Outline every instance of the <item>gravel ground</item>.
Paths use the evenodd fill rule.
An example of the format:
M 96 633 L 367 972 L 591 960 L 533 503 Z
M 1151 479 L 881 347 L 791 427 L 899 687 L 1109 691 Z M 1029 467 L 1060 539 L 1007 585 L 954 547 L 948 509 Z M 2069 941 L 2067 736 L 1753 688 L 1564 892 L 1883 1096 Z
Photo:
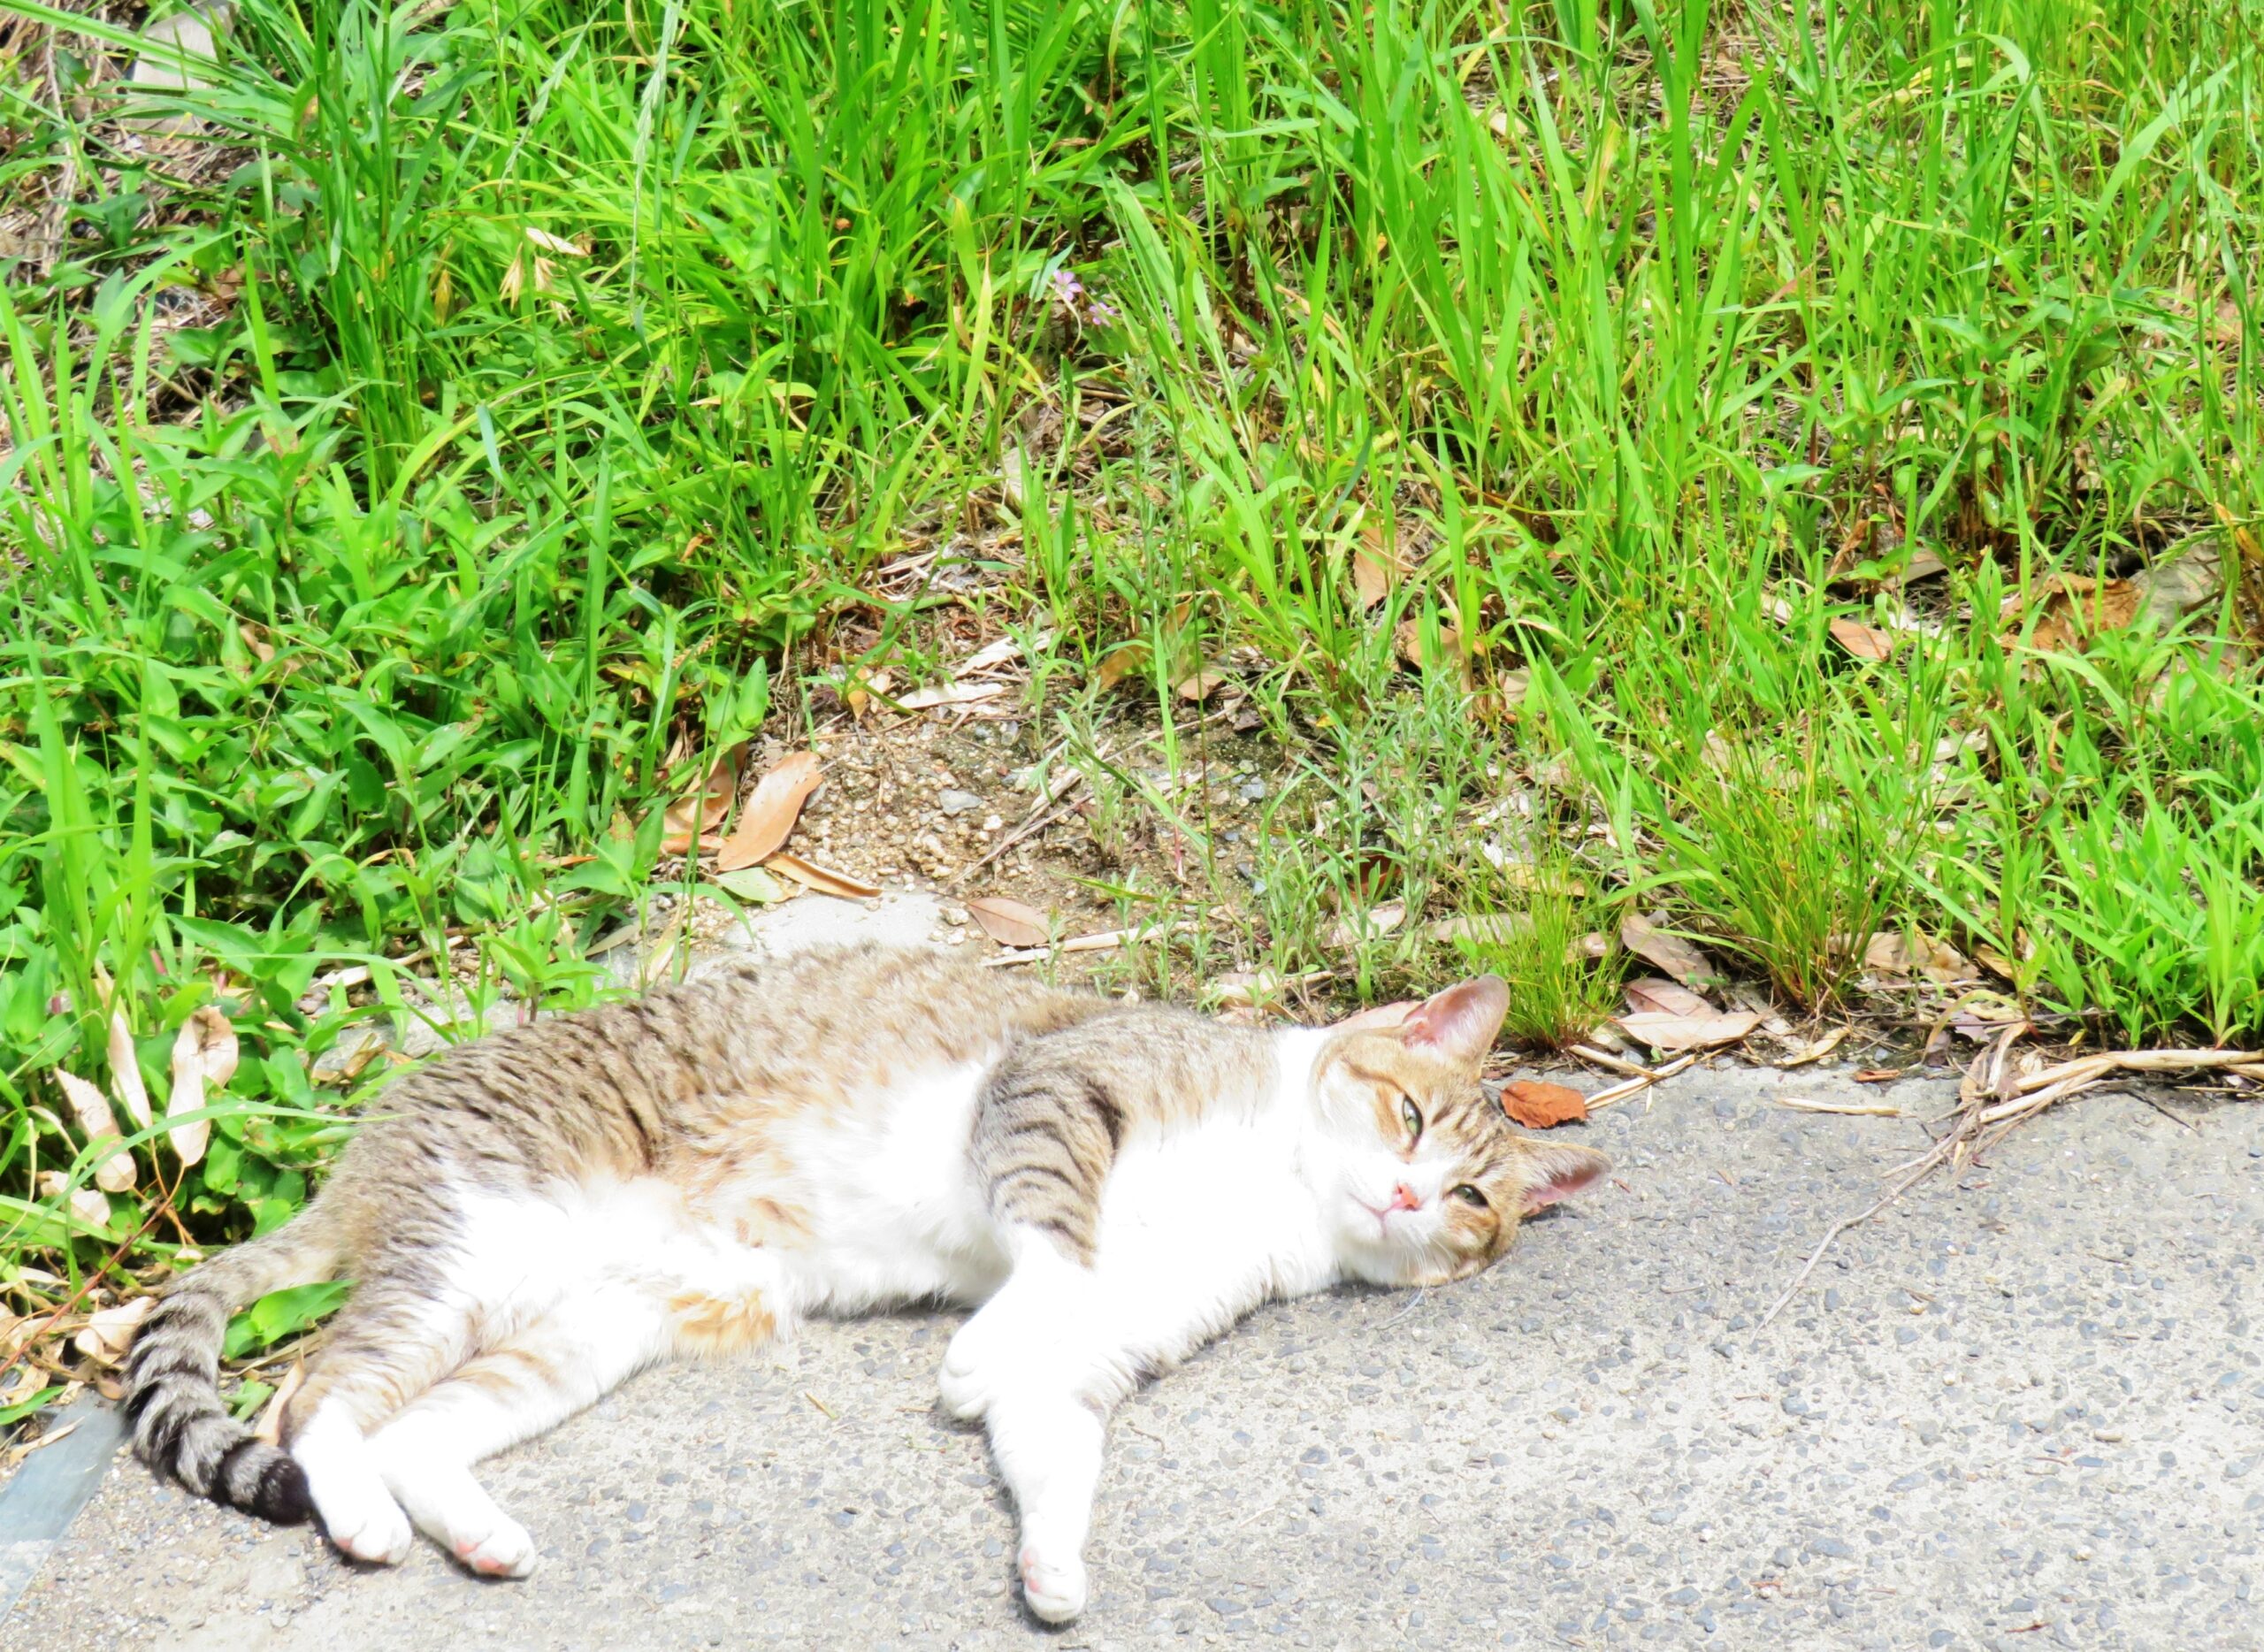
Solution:
M 1636 1646 L 2254 1648 L 2264 1486 L 2257 1252 L 2264 1248 L 2264 1107 L 2171 1097 L 2191 1128 L 2131 1096 L 2088 1096 L 2018 1133 L 1956 1189 L 1943 1182 L 1842 1242 L 1806 1298 L 1765 1333 L 1754 1324 L 1829 1220 L 1854 1209 L 1924 1139 L 1914 1120 L 1814 1115 L 1772 1106 L 1772 1095 L 1881 1097 L 1817 1070 L 1694 1072 L 1573 1132 L 1616 1154 L 1620 1184 L 1530 1228 L 1514 1258 L 1480 1280 L 1430 1295 L 1352 1291 L 1268 1309 L 1118 1413 L 1095 1526 L 1093 1607 L 1065 1633 L 1036 1627 L 1010 1595 L 1013 1525 L 978 1435 L 935 1411 L 932 1372 L 956 1317 L 929 1312 L 810 1328 L 776 1360 L 652 1373 L 554 1435 L 493 1463 L 489 1483 L 543 1543 L 543 1567 L 524 1584 L 475 1582 L 426 1547 L 396 1572 L 357 1573 L 303 1531 L 272 1531 L 162 1488 L 123 1459 L 0 1632 L 8 1648 L 276 1648 L 1142 1646 L 1239 1639 L 1317 1647 Z M 1948 1088 L 1908 1082 L 1886 1092 L 1913 1113 L 1937 1109 Z

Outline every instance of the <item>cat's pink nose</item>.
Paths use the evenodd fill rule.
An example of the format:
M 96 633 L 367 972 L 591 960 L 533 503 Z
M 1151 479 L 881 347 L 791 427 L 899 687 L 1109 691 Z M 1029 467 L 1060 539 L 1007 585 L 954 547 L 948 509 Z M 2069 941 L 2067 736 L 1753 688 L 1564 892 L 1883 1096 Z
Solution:
M 1396 1186 L 1394 1201 L 1388 1209 L 1420 1210 L 1421 1201 L 1409 1186 L 1403 1182 Z

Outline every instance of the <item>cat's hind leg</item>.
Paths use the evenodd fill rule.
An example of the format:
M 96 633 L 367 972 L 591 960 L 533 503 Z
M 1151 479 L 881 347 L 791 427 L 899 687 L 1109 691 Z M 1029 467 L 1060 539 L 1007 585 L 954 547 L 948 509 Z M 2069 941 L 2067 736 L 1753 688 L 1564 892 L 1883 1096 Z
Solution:
M 381 1279 L 360 1285 L 333 1325 L 329 1341 L 288 1411 L 287 1426 L 288 1449 L 306 1476 L 310 1499 L 329 1540 L 350 1558 L 389 1565 L 405 1558 L 412 1540 L 410 1524 L 386 1485 L 367 1435 L 463 1359 L 470 1337 L 470 1317 L 460 1304 L 434 1299 L 406 1288 L 391 1288 Z
M 470 1472 L 478 1461 L 558 1426 L 667 1351 L 669 1342 L 660 1304 L 617 1287 L 564 1299 L 500 1343 L 475 1356 L 387 1422 L 369 1441 L 386 1488 L 417 1526 L 477 1574 L 498 1578 L 524 1578 L 536 1564 L 535 1543 L 524 1526 L 502 1511 Z

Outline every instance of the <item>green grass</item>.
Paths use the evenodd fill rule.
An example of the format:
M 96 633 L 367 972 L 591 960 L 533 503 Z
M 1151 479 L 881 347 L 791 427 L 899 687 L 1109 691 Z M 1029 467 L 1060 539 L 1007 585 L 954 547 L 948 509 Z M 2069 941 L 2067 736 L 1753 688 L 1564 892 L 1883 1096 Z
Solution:
M 1907 926 L 2001 960 L 2033 1014 L 2097 1039 L 2264 1036 L 2264 695 L 2256 677 L 2260 424 L 2258 0 L 1458 6 L 890 0 L 599 6 L 493 0 L 423 9 L 248 0 L 213 86 L 146 103 L 210 122 L 205 146 L 121 148 L 113 92 L 129 36 L 21 0 L 0 0 L 4 222 L 37 227 L 65 178 L 73 191 L 51 269 L 28 233 L 0 291 L 0 541 L 9 623 L 0 647 L 0 1282 L 17 1312 L 48 1312 L 287 1215 L 385 1067 L 317 1087 L 308 1066 L 370 1012 L 318 979 L 364 966 L 384 1014 L 432 1017 L 404 957 L 458 943 L 473 997 L 576 1005 L 597 990 L 584 949 L 653 886 L 659 798 L 708 752 L 804 723 L 860 671 L 932 669 L 945 608 L 1054 639 L 1033 669 L 1025 761 L 1060 746 L 1091 777 L 1104 849 L 1172 843 L 1184 881 L 1103 880 L 1128 920 L 1186 914 L 1197 932 L 1128 968 L 1174 992 L 1226 967 L 1330 976 L 1350 997 L 1402 990 L 1455 960 L 1437 919 L 1514 907 L 1475 845 L 1511 804 L 1591 892 L 1531 913 L 1537 935 L 1652 906 L 1798 1007 L 1855 1004 L 1864 940 Z M 68 1213 L 96 1165 L 50 1075 L 103 1075 L 112 1006 L 159 1097 L 174 1029 L 218 1002 L 245 1043 L 204 1162 L 184 1172 L 156 1134 L 104 1223 Z M 2003 606 L 2056 574 L 2115 578 L 2198 548 L 2230 575 L 2173 637 L 2143 627 L 2054 653 Z M 1281 769 L 1259 829 L 1237 843 L 1166 776 L 1204 771 L 1212 731 L 1174 685 L 1220 660 L 1239 675 Z M 1608 1005 L 1612 977 L 1541 964 L 1518 1000 L 1536 1038 Z M 916 545 L 983 560 L 983 590 L 876 596 L 876 574 Z M 1354 558 L 1380 547 L 1409 568 L 1373 611 L 1355 599 Z M 1900 639 L 1883 662 L 1833 640 L 1834 619 Z M 1101 662 L 1131 643 L 1139 668 L 1104 691 Z

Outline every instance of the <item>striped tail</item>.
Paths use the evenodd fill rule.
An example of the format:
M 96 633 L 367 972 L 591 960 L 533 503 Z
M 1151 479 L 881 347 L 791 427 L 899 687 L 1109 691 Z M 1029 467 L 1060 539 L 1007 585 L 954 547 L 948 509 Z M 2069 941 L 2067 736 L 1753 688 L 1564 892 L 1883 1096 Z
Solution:
M 299 1465 L 280 1449 L 258 1440 L 220 1403 L 218 1368 L 230 1313 L 272 1290 L 331 1278 L 341 1259 L 318 1202 L 282 1228 L 208 1260 L 175 1282 L 141 1326 L 126 1365 L 125 1414 L 133 1429 L 135 1451 L 149 1466 L 199 1495 L 279 1524 L 303 1524 L 313 1513 L 305 1479 Z

